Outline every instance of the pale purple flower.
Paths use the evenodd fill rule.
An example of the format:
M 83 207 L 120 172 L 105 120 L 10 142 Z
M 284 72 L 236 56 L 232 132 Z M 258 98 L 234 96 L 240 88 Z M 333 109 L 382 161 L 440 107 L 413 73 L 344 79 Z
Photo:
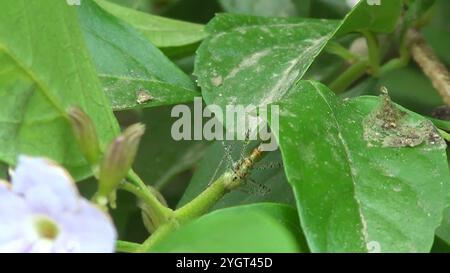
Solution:
M 82 197 L 80 197 L 73 180 L 65 170 L 46 159 L 21 156 L 17 167 L 12 175 L 12 184 L 0 182 L 0 252 L 113 252 L 116 238 L 116 231 L 109 216 Z

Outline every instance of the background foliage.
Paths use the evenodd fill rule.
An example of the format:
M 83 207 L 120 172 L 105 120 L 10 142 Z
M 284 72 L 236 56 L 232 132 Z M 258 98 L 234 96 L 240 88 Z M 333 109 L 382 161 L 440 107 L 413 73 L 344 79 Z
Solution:
M 260 195 L 243 190 L 233 191 L 220 200 L 208 214 L 181 227 L 156 244 L 150 251 L 181 252 L 369 252 L 373 242 L 380 244 L 382 252 L 411 252 L 448 251 L 450 240 L 450 211 L 446 210 L 450 197 L 446 144 L 428 118 L 444 102 L 430 80 L 412 60 L 405 60 L 407 30 L 416 26 L 444 64 L 450 66 L 450 3 L 445 0 L 382 0 L 381 6 L 370 6 L 364 1 L 352 9 L 345 0 L 248 0 L 82 0 L 80 6 L 71 6 L 60 0 L 8 1 L 0 2 L 0 62 L 2 66 L 0 73 L 0 174 L 6 179 L 8 166 L 14 166 L 18 154 L 46 156 L 64 165 L 76 179 L 83 195 L 90 197 L 95 193 L 97 186 L 91 170 L 76 146 L 65 110 L 74 105 L 81 107 L 93 120 L 102 148 L 123 128 L 135 122 L 142 122 L 147 126 L 133 168 L 144 181 L 162 193 L 171 208 L 181 207 L 199 195 L 213 179 L 214 174 L 226 171 L 227 167 L 223 160 L 225 151 L 221 142 L 193 141 L 173 141 L 170 132 L 174 119 L 170 117 L 171 105 L 185 103 L 191 106 L 194 97 L 201 96 L 205 104 L 228 104 L 281 105 L 279 150 L 267 155 L 260 163 L 283 162 L 283 168 L 253 171 L 250 178 L 270 189 L 270 194 Z M 141 202 L 129 193 L 118 191 L 117 209 L 110 210 L 121 240 L 141 243 L 149 236 L 141 217 Z M 395 129 L 390 131 L 369 118 L 388 119 L 382 112 L 397 112 Z M 232 157 L 237 159 L 242 149 L 242 142 L 232 142 Z M 390 97 L 377 97 L 381 86 L 388 87 Z M 450 129 L 445 121 L 437 125 L 444 130 Z M 356 46 L 367 40 L 368 46 Z

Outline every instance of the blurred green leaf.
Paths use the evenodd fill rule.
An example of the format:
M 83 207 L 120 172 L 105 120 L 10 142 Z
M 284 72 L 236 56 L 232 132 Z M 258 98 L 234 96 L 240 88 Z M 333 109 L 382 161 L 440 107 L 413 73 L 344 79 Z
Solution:
M 89 1 L 80 6 L 79 15 L 79 20 L 84 30 L 87 44 L 106 93 L 110 99 L 114 110 L 120 110 L 143 107 L 150 107 L 191 101 L 197 94 L 193 81 L 155 47 L 140 33 L 124 22 L 102 10 L 94 1 Z
M 288 179 L 294 188 L 300 217 L 311 252 L 363 252 L 375 249 L 379 246 L 382 252 L 430 252 L 434 237 L 434 231 L 441 222 L 443 211 L 447 204 L 450 178 L 445 152 L 446 148 L 445 142 L 439 137 L 431 123 L 420 116 L 392 104 L 384 104 L 376 97 L 360 97 L 345 101 L 340 100 L 327 87 L 315 82 L 302 81 L 290 91 L 280 104 L 280 143 Z M 396 124 L 393 132 L 383 128 L 384 124 L 392 124 Z
M 154 45 L 162 50 L 170 56 L 177 56 L 190 54 L 194 53 L 200 41 L 204 39 L 206 36 L 203 25 L 175 20 L 153 15 L 117 5 L 104 0 L 95 0 L 102 8 L 126 22 L 128 23 L 144 34 L 152 43 Z
M 152 248 L 152 252 L 186 252 L 190 253 L 215 252 L 238 253 L 257 253 L 268 252 L 272 253 L 279 252 L 285 253 L 290 252 L 307 252 L 307 247 L 302 234 L 298 221 L 296 210 L 289 206 L 269 203 L 262 203 L 219 210 L 206 215 L 185 225 L 158 243 Z
M 251 192 L 252 188 L 252 184 L 247 181 L 243 188 L 230 192 L 216 204 L 215 209 L 260 202 L 276 202 L 290 204 L 295 204 L 290 185 L 288 184 L 282 167 L 274 168 L 267 168 L 263 167 L 272 164 L 282 163 L 281 155 L 279 151 L 275 151 L 270 153 L 259 162 L 255 167 L 250 176 L 254 183 L 262 184 L 271 191 L 263 195 Z M 217 141 L 208 147 L 203 159 L 196 170 L 185 192 L 178 205 L 179 208 L 190 201 L 201 193 L 211 183 L 226 171 L 230 169 L 231 165 L 240 159 L 241 152 L 243 148 L 243 141 L 227 141 L 225 142 L 232 150 L 231 156 L 235 162 L 229 162 L 224 157 L 225 149 L 221 141 Z M 252 151 L 249 148 L 254 146 L 247 147 L 245 154 Z M 254 188 L 258 185 L 253 185 Z
M 226 12 L 241 14 L 253 15 L 262 16 L 271 16 L 290 17 L 300 15 L 304 16 L 308 14 L 309 10 L 310 0 L 280 0 L 276 1 L 270 0 L 249 0 L 245 1 L 239 0 L 219 0 L 220 3 Z
M 176 119 L 171 117 L 171 107 L 156 107 L 158 108 L 146 109 L 143 113 L 142 120 L 147 128 L 146 132 L 142 139 L 138 155 L 135 162 L 135 168 L 137 172 L 145 181 L 159 189 L 162 189 L 170 183 L 176 175 L 193 167 L 203 155 L 206 148 L 206 143 L 202 141 L 175 141 L 171 134 L 171 128 Z
M 435 239 L 431 252 L 432 253 L 450 253 L 450 245 L 440 238 L 436 236 Z
M 411 66 L 396 70 L 382 76 L 379 80 L 378 87 L 373 89 L 371 93 L 375 95 L 379 93 L 380 86 L 385 86 L 387 87 L 392 98 L 395 102 L 409 109 L 413 110 L 422 114 L 431 115 L 431 114 L 435 108 L 444 104 L 442 99 L 428 78 L 416 67 Z
M 348 5 L 346 0 L 338 0 L 340 1 L 332 0 L 313 0 L 311 2 L 310 13 L 311 17 L 316 18 L 338 19 L 342 19 L 346 15 L 350 9 L 349 5 Z M 302 0 L 297 0 L 300 1 Z
M 296 15 L 300 17 L 309 17 L 310 13 L 311 13 L 312 1 L 310 0 L 292 0 L 297 10 Z
M 379 78 L 369 77 L 357 84 L 350 90 L 342 95 L 342 97 L 354 97 L 364 95 L 380 95 L 380 87 L 386 87 L 389 91 L 392 100 L 406 108 L 418 113 L 430 116 L 435 108 L 444 104 L 441 97 L 434 88 L 430 81 L 419 68 L 412 64 L 411 65 L 403 68 L 397 69 L 383 75 Z
M 345 67 L 346 63 L 339 57 L 335 55 L 330 54 L 324 51 L 315 59 L 315 60 L 304 76 L 304 79 L 311 80 L 319 81 L 324 83 L 325 82 L 329 82 L 333 80 L 337 77 L 342 73 L 342 69 Z
M 448 245 L 450 245 L 450 207 L 447 207 L 445 211 L 444 210 L 444 215 L 443 220 L 441 224 L 436 230 L 436 234 L 438 238 L 439 238 Z
M 7 180 L 8 176 L 8 165 L 3 163 L 4 162 L 0 162 L 0 180 Z
M 388 1 L 382 1 L 383 3 L 379 5 L 369 5 L 368 1 L 362 1 L 347 14 L 339 31 L 339 34 L 355 31 L 371 31 L 375 32 L 388 33 L 394 30 L 402 12 L 403 0 L 390 0 Z
M 407 10 L 404 16 L 405 25 L 408 27 L 417 22 L 424 14 L 425 13 L 435 4 L 436 0 L 404 0 L 407 4 Z
M 450 1 L 444 0 L 437 1 L 435 10 L 431 18 L 431 23 L 424 28 L 423 28 L 422 32 L 426 40 L 432 47 L 435 51 L 438 57 L 450 67 L 450 52 L 449 48 L 450 40 L 450 18 L 449 14 L 450 6 Z
M 66 111 L 69 106 L 80 106 L 91 118 L 95 126 L 102 146 L 106 145 L 119 130 L 107 99 L 102 90 L 84 45 L 83 38 L 76 15 L 77 7 L 71 7 L 64 1 L 54 1 L 50 0 L 34 1 L 17 0 L 19 1 L 1 1 L 0 6 L 3 16 L 0 17 L 0 61 L 2 65 L 2 71 L 0 75 L 0 96 L 2 103 L 0 127 L 0 159 L 14 166 L 18 154 L 25 154 L 48 157 L 64 165 L 77 180 L 90 175 L 90 168 L 80 153 L 73 136 L 67 117 Z
M 159 15 L 180 20 L 204 24 L 211 20 L 216 14 L 223 11 L 218 1 L 219 0 L 163 0 L 158 3 L 161 7 L 158 13 Z
M 154 0 L 108 0 L 111 2 L 120 5 L 128 7 L 132 9 L 138 10 L 146 12 L 151 12 L 152 14 L 155 10 L 155 8 L 153 5 Z

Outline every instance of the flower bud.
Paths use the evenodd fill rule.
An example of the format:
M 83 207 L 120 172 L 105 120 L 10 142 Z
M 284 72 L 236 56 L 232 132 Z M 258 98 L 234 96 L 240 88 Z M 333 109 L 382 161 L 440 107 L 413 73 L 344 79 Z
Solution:
M 140 201 L 139 204 L 140 209 L 141 207 L 141 214 L 143 222 L 145 227 L 149 233 L 152 233 L 157 229 L 155 228 L 161 225 L 161 220 L 163 219 L 158 219 L 158 218 L 155 213 L 153 208 L 149 206 L 144 202 Z M 168 207 L 168 205 L 165 199 L 161 193 L 158 190 L 151 186 L 146 186 L 150 189 L 149 190 L 164 206 Z
M 102 161 L 100 168 L 98 198 L 108 198 L 116 189 L 119 183 L 124 179 L 131 167 L 136 155 L 140 140 L 145 130 L 145 126 L 141 124 L 134 124 L 128 128 L 109 145 Z
M 97 164 L 99 159 L 100 151 L 99 144 L 95 128 L 91 120 L 80 108 L 76 107 L 71 107 L 68 111 L 69 118 L 75 138 L 80 148 L 83 155 L 89 163 L 93 166 Z

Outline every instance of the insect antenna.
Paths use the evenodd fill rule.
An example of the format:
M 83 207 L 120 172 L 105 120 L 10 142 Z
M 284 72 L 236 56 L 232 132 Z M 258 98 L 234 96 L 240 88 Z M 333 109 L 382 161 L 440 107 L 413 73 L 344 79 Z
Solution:
M 219 162 L 215 170 L 208 183 L 208 187 L 209 186 L 217 179 L 217 176 L 218 172 L 223 168 L 221 168 L 225 160 L 226 162 L 226 168 L 228 168 L 232 169 L 233 164 L 232 153 L 232 145 L 226 144 L 222 139 L 221 143 L 224 149 L 224 153 Z
M 226 144 L 222 139 L 222 145 L 224 148 L 224 158 L 227 159 L 227 167 L 232 169 L 234 161 L 232 157 L 232 151 L 233 147 L 232 144 Z
M 224 154 L 218 164 L 215 170 L 208 183 L 208 187 L 209 186 L 216 180 L 217 176 L 218 173 L 221 168 L 226 157 L 226 155 Z
M 250 132 L 250 130 L 248 129 L 245 134 L 245 138 L 243 144 L 243 146 L 240 153 L 240 160 L 244 160 L 246 151 L 248 146 L 250 142 L 250 136 L 249 138 Z

